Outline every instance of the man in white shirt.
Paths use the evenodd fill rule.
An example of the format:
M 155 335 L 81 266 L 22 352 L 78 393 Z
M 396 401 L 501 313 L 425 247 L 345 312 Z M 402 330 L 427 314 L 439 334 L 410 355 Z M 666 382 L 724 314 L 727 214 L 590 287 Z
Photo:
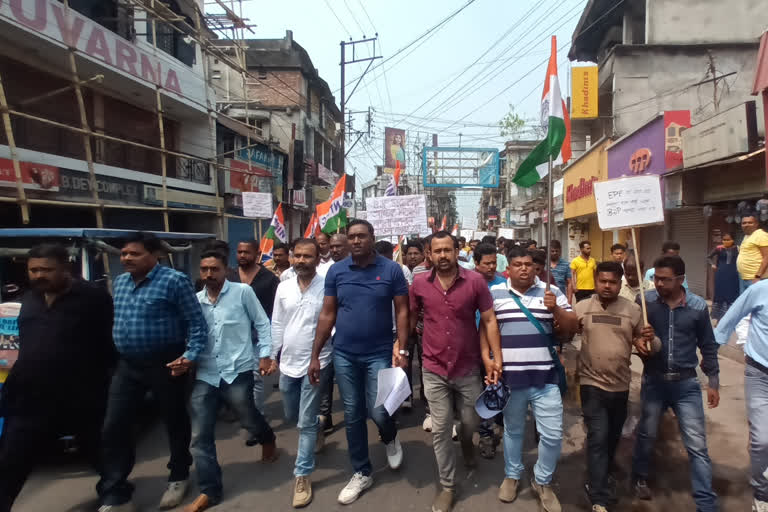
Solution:
M 299 431 L 299 441 L 294 473 L 296 477 L 293 504 L 297 508 L 308 505 L 313 500 L 310 476 L 315 466 L 315 445 L 321 428 L 318 416 L 321 392 L 328 377 L 332 346 L 327 342 L 320 354 L 320 386 L 311 385 L 307 374 L 311 356 L 316 327 L 324 299 L 324 277 L 316 272 L 319 259 L 319 247 L 314 239 L 300 239 L 294 244 L 293 265 L 297 275 L 280 283 L 277 290 L 272 319 L 272 359 L 269 374 L 277 370 L 276 354 L 281 353 L 279 367 L 281 374 L 279 384 L 283 400 L 286 420 L 297 423 Z

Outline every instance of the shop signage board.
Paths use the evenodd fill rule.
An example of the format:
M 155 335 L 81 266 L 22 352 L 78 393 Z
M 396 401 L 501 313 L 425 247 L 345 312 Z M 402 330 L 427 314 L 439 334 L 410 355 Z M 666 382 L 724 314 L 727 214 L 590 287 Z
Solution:
M 139 182 L 101 175 L 97 175 L 96 180 L 99 199 L 104 200 L 123 202 L 131 204 L 140 204 L 142 197 L 142 186 Z M 92 197 L 90 178 L 87 173 L 66 169 L 59 169 L 59 195 L 77 198 Z
M 593 119 L 598 117 L 598 66 L 576 66 L 571 68 L 571 96 L 572 100 L 571 113 L 571 119 Z
M 699 123 L 682 132 L 683 158 L 685 167 L 692 167 L 706 163 L 746 153 L 756 147 L 758 136 L 756 105 L 754 101 L 748 101 Z
M 407 195 L 405 196 L 395 196 L 373 197 L 366 198 L 367 219 L 373 226 L 377 236 L 396 236 L 417 233 L 421 236 L 426 236 L 432 233 L 427 224 L 426 205 L 426 199 L 424 195 Z
M 60 183 L 59 169 L 53 166 L 29 162 L 19 162 L 21 172 L 23 188 L 32 190 L 51 191 L 58 191 Z M 16 187 L 16 177 L 13 165 L 13 161 L 9 159 L 0 159 L 0 187 Z
M 255 218 L 272 218 L 273 213 L 272 208 L 272 195 L 268 193 L 254 192 L 245 192 L 242 194 L 243 198 L 243 208 L 244 216 Z
M 307 207 L 306 197 L 306 193 L 305 189 L 292 189 L 292 205 L 299 207 Z
M 651 225 L 664 223 L 664 210 L 661 193 L 660 180 L 658 176 L 639 176 L 622 178 L 594 183 L 594 192 L 597 205 L 598 223 L 603 231 Z

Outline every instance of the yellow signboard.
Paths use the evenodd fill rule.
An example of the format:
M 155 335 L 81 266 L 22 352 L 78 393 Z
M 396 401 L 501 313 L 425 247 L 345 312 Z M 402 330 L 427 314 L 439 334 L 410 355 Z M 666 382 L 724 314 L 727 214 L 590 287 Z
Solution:
M 598 117 L 598 66 L 584 66 L 582 67 L 573 67 L 571 71 L 572 76 L 571 91 L 572 104 L 571 115 L 571 119 L 590 119 Z

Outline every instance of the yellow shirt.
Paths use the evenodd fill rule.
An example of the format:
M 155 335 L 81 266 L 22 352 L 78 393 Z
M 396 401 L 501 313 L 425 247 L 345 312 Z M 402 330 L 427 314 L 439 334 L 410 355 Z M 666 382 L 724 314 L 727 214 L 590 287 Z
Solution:
M 737 268 L 742 280 L 750 280 L 754 279 L 758 272 L 762 261 L 761 247 L 768 247 L 768 233 L 760 229 L 758 229 L 750 235 L 744 238 L 740 247 L 739 254 L 737 260 Z
M 588 261 L 581 256 L 578 256 L 571 262 L 570 267 L 576 274 L 576 285 L 578 290 L 595 290 L 595 285 L 594 274 L 597 264 L 594 258 L 590 257 Z

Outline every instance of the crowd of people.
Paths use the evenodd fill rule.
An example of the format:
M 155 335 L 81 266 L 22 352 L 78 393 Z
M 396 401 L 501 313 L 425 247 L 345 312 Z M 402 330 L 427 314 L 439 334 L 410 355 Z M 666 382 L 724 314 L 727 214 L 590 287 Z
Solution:
M 709 408 L 719 405 L 718 343 L 726 343 L 739 320 L 750 314 L 752 326 L 747 343 L 746 393 L 755 511 L 768 511 L 768 420 L 765 405 L 768 401 L 768 282 L 759 282 L 768 267 L 768 235 L 755 227 L 737 252 L 725 236 L 722 249 L 712 254 L 722 276 L 733 263 L 739 268 L 741 297 L 716 293 L 725 305 L 714 333 L 706 300 L 688 291 L 678 245 L 670 241 L 645 275 L 625 246 L 614 244 L 609 261 L 596 262 L 589 241 L 580 242 L 580 254 L 568 264 L 557 240 L 542 251 L 535 243 L 486 238 L 469 242 L 442 231 L 404 245 L 397 263 L 391 242 L 376 240 L 373 226 L 364 220 L 352 220 L 345 232 L 275 244 L 271 261 L 263 265 L 256 241 L 242 241 L 236 246 L 237 268 L 228 268 L 229 244 L 213 241 L 201 255 L 197 286 L 185 275 L 159 263 L 163 248 L 154 236 L 139 232 L 124 242 L 120 259 L 125 271 L 114 280 L 113 293 L 73 277 L 68 250 L 58 245 L 40 245 L 27 254 L 31 290 L 24 296 L 19 320 L 21 350 L 5 385 L 0 406 L 5 425 L 0 442 L 0 512 L 9 512 L 27 478 L 62 430 L 76 434 L 80 449 L 98 471 L 99 512 L 132 512 L 133 484 L 128 480 L 136 460 L 133 430 L 146 391 L 152 390 L 167 429 L 170 456 L 168 484 L 158 506 L 165 510 L 182 505 L 189 488 L 190 467 L 194 461 L 199 495 L 183 510 L 200 512 L 223 501 L 222 469 L 216 455 L 215 425 L 223 407 L 239 419 L 249 446 L 261 445 L 261 460 L 272 463 L 280 454 L 264 410 L 264 376 L 278 373 L 285 418 L 299 429 L 292 506 L 309 506 L 313 495 L 311 477 L 327 431 L 333 428 L 331 412 L 335 382 L 341 399 L 352 477 L 337 497 L 340 504 L 352 504 L 373 482 L 367 431 L 368 417 L 375 421 L 390 469 L 397 470 L 406 459 L 395 421 L 383 406 L 375 406 L 380 369 L 403 367 L 414 391 L 415 363 L 419 365 L 420 395 L 426 414 L 422 427 L 431 434 L 440 487 L 431 511 L 451 512 L 458 496 L 456 439 L 466 468 L 477 467 L 476 453 L 492 459 L 499 443 L 503 446 L 504 468 L 497 499 L 511 504 L 524 484 L 523 443 L 529 407 L 537 434 L 538 458 L 530 473 L 530 486 L 546 512 L 562 510 L 552 484 L 563 442 L 563 397 L 568 385 L 561 356 L 563 344 L 580 335 L 579 374 L 581 405 L 587 433 L 585 490 L 595 512 L 610 510 L 618 502 L 613 460 L 626 418 L 633 352 L 643 358 L 642 409 L 632 461 L 631 489 L 637 499 L 651 500 L 651 459 L 661 415 L 673 409 L 690 462 L 691 483 L 697 511 L 718 510 L 707 446 L 704 406 L 696 367 L 707 377 L 706 394 Z M 412 396 L 401 407 L 413 408 Z

